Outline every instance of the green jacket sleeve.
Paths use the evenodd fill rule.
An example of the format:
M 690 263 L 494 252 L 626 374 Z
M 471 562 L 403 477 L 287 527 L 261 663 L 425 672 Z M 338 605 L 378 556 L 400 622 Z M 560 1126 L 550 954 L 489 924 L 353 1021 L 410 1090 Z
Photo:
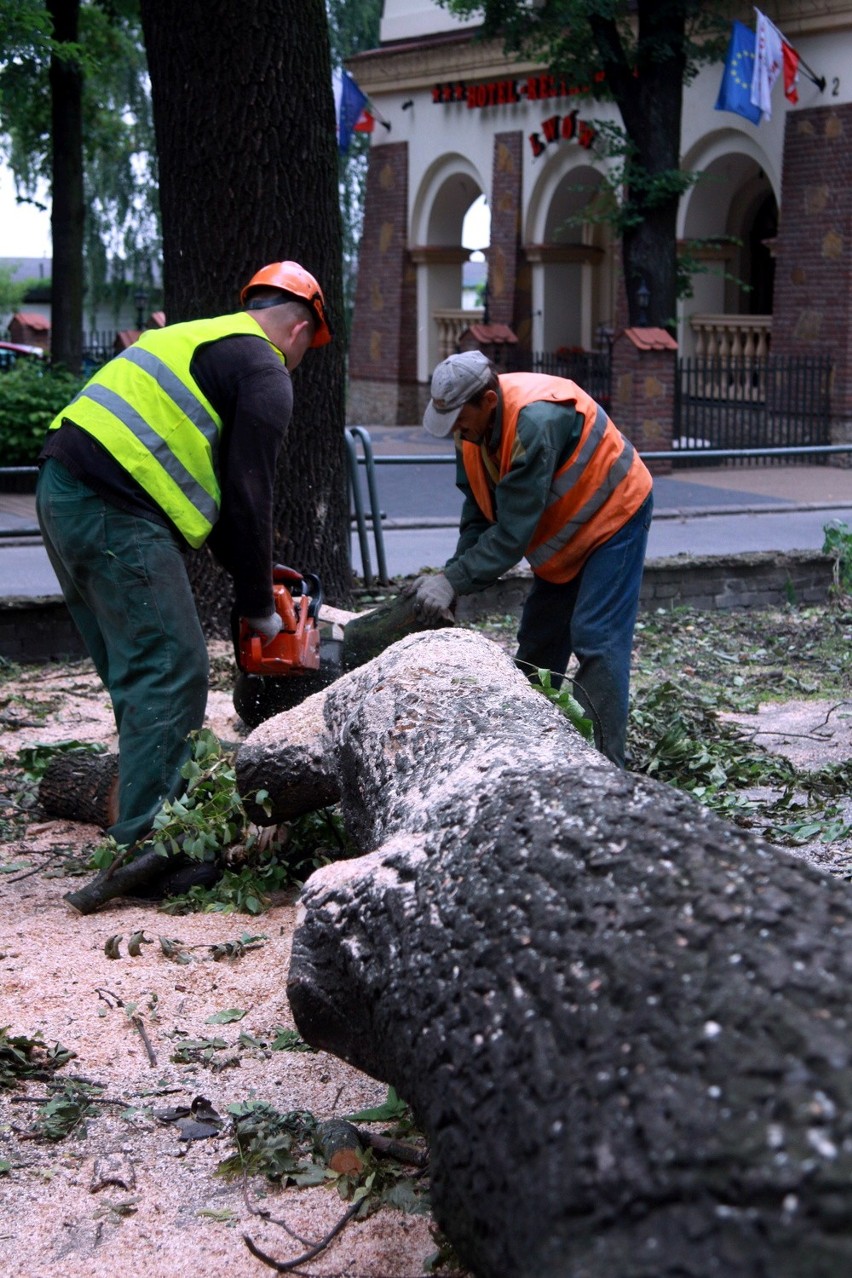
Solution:
M 454 553 L 443 570 L 458 595 L 485 589 L 523 558 L 545 507 L 555 470 L 576 445 L 582 429 L 582 416 L 567 406 L 541 402 L 529 405 L 520 413 L 516 432 L 515 455 L 510 469 L 497 485 L 494 494 L 496 522 L 491 523 L 479 509 L 466 478 L 460 455 L 457 464 L 457 484 L 464 497 L 458 542 Z

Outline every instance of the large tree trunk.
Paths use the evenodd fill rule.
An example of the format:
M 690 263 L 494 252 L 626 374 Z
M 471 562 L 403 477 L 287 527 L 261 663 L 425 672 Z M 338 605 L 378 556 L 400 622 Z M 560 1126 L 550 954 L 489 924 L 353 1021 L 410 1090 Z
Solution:
M 61 58 L 54 54 L 51 58 L 49 73 L 51 96 L 52 160 L 52 201 L 51 356 L 53 363 L 79 374 L 82 366 L 83 269 L 84 209 L 82 134 L 82 72 L 77 57 Z M 59 44 L 75 44 L 78 39 L 79 0 L 48 0 L 47 7 L 53 23 L 53 37 Z
M 150 71 L 159 164 L 164 253 L 165 309 L 169 322 L 238 310 L 240 289 L 261 265 L 283 259 L 298 260 L 319 279 L 334 321 L 342 315 L 341 243 L 335 123 L 326 19 L 322 0 L 291 4 L 283 0 L 257 0 L 249 5 L 207 0 L 141 0 L 141 10 Z M 344 352 L 341 334 L 330 346 L 310 351 L 294 374 L 295 410 L 277 473 L 275 558 L 321 577 L 328 598 L 345 601 L 350 589 L 348 506 L 344 446 Z M 190 571 L 207 633 L 227 635 L 231 587 L 205 551 L 193 558 Z
M 448 631 L 407 638 L 301 707 L 263 725 L 241 748 L 237 768 L 257 782 L 261 755 L 268 775 L 299 735 L 337 783 L 349 826 L 368 855 L 320 870 L 305 884 L 287 988 L 298 1026 L 308 1041 L 393 1086 L 409 1101 L 431 1144 L 434 1213 L 465 1263 L 478 1275 L 609 1278 L 814 1278 L 845 1273 L 852 1262 L 852 1074 L 848 1011 L 852 958 L 852 902 L 848 886 L 732 827 L 675 789 L 617 770 L 591 749 L 488 641 L 470 632 Z
M 590 14 L 589 21 L 609 85 L 618 104 L 631 152 L 624 161 L 624 195 L 628 216 L 622 222 L 622 257 L 630 324 L 674 328 L 678 290 L 676 227 L 681 188 L 675 179 L 680 167 L 680 142 L 683 90 L 686 61 L 684 45 L 688 5 L 679 0 L 667 4 L 657 0 L 640 0 L 636 7 L 638 28 L 636 65 L 627 60 L 617 30 L 617 18 Z M 641 304 L 639 292 L 643 282 L 649 293 L 646 307 Z

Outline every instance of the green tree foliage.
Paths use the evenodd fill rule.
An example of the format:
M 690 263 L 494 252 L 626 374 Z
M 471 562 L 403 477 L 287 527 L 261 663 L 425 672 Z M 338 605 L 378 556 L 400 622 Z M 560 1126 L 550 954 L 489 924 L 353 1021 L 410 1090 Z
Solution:
M 343 285 L 345 324 L 347 336 L 350 331 L 356 285 L 359 249 L 363 225 L 369 146 L 369 135 L 354 134 L 348 153 L 339 157 L 339 185 L 342 222 Z M 348 57 L 378 45 L 383 0 L 326 0 L 332 66 L 342 66 Z
M 150 95 L 137 0 L 81 0 L 78 41 L 59 49 L 53 38 L 53 24 L 45 0 L 0 0 L 0 154 L 13 170 L 18 198 L 39 208 L 39 189 L 51 189 L 53 145 L 49 78 L 51 57 L 59 55 L 79 67 L 83 85 L 83 184 L 85 209 L 85 305 L 91 326 L 96 305 L 111 300 L 116 311 L 139 284 L 153 293 L 161 244 Z
M 539 0 L 527 5 L 512 0 L 438 0 L 456 15 L 483 17 L 483 35 L 501 38 L 507 53 L 536 60 L 585 90 L 585 97 L 617 104 L 622 126 L 599 125 L 598 150 L 607 163 L 607 179 L 613 198 L 607 214 L 622 236 L 624 273 L 631 323 L 639 322 L 641 310 L 637 294 L 643 279 L 651 293 L 647 321 L 658 326 L 672 326 L 679 286 L 676 234 L 677 204 L 695 178 L 679 166 L 683 89 L 704 62 L 717 59 L 723 51 L 728 29 L 724 2 L 711 7 L 697 0 Z

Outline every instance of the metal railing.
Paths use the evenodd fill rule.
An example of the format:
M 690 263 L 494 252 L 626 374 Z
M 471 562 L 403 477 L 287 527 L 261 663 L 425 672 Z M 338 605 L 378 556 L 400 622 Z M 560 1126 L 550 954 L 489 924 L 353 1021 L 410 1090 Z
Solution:
M 384 518 L 379 501 L 376 469 L 378 465 L 456 465 L 456 454 L 389 454 L 378 456 L 374 455 L 368 429 L 362 426 L 346 428 L 349 468 L 349 480 L 355 508 L 352 517 L 357 527 L 364 583 L 369 587 L 375 582 L 369 551 L 369 537 L 371 530 L 375 540 L 379 584 L 389 584 L 382 524 Z M 754 460 L 773 458 L 783 460 L 809 456 L 822 460 L 835 455 L 852 454 L 852 443 L 833 445 L 805 445 L 785 447 L 732 449 L 718 448 L 692 448 L 642 451 L 644 462 L 694 460 L 698 462 L 732 460 L 743 458 Z M 370 506 L 369 517 L 365 512 L 359 479 L 359 467 L 365 467 Z M 363 453 L 359 456 L 351 435 L 362 443 Z
M 829 354 L 812 355 L 687 358 L 679 360 L 676 383 L 674 437 L 695 450 L 724 449 L 745 456 L 749 450 L 760 450 L 770 459 L 776 450 L 828 445 L 830 441 L 830 396 L 832 361 Z
M 386 585 L 389 580 L 385 555 L 382 522 L 383 517 L 379 502 L 372 440 L 366 428 L 358 426 L 345 429 L 348 466 L 349 489 L 353 510 L 352 518 L 355 522 L 359 541 L 364 581 L 367 586 L 374 584 L 369 549 L 368 526 L 359 474 L 359 464 L 364 464 L 370 505 L 370 518 L 376 553 L 379 582 Z M 362 456 L 358 455 L 358 442 L 363 450 Z

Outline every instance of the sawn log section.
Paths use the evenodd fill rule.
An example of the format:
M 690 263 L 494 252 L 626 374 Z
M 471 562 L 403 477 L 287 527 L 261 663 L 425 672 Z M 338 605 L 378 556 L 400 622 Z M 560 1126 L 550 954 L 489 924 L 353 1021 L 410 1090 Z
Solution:
M 832 1278 L 852 1272 L 852 1085 L 849 1003 L 852 984 L 852 904 L 848 886 L 729 825 L 673 788 L 618 771 L 587 745 L 488 639 L 453 630 L 407 638 L 298 709 L 269 721 L 248 738 L 237 759 L 241 787 L 274 789 L 279 819 L 286 815 L 287 773 L 304 750 L 314 772 L 323 769 L 366 856 L 321 869 L 304 886 L 287 990 L 300 1031 L 308 1041 L 393 1086 L 408 1100 L 430 1143 L 434 1213 L 465 1264 L 486 1278 Z

